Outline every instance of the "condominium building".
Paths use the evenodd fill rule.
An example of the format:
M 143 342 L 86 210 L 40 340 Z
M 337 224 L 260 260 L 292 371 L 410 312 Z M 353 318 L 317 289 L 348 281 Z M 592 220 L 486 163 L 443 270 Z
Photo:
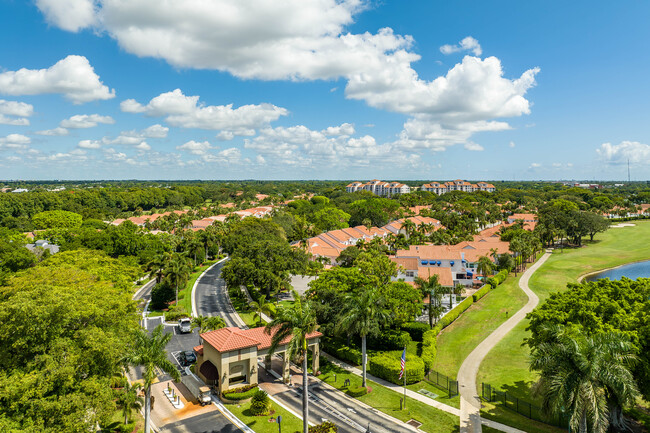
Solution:
M 495 188 L 494 185 L 484 182 L 480 182 L 473 184 L 463 180 L 457 179 L 457 180 L 445 182 L 433 182 L 422 185 L 421 190 L 435 193 L 439 195 L 452 191 L 459 191 L 470 192 L 481 191 L 494 192 Z
M 411 192 L 411 188 L 407 185 L 397 182 L 385 182 L 375 179 L 366 183 L 358 182 L 352 182 L 346 186 L 346 191 L 349 193 L 361 190 L 366 190 L 371 192 L 376 195 L 389 197 L 398 194 L 406 194 Z

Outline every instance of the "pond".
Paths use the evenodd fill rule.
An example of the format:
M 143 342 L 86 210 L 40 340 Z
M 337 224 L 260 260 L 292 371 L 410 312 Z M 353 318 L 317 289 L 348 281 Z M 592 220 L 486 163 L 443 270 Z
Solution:
M 608 278 L 612 280 L 620 280 L 623 276 L 635 280 L 641 277 L 650 278 L 650 260 L 647 261 L 639 262 L 626 265 L 591 275 L 585 278 L 585 281 L 594 281 L 601 278 Z

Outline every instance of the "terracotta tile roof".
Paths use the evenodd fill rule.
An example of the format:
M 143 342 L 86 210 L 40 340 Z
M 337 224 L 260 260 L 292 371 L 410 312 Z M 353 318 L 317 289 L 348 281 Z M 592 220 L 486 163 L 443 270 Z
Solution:
M 414 257 L 410 258 L 400 257 L 391 257 L 389 258 L 399 266 L 403 267 L 406 270 L 415 270 L 418 268 L 419 264 L 419 259 Z
M 246 330 L 234 327 L 230 327 L 212 331 L 201 334 L 204 342 L 215 348 L 218 352 L 222 353 L 252 347 L 256 347 L 260 350 L 270 347 L 274 331 L 270 335 L 265 333 L 265 327 L 252 328 Z M 322 336 L 322 333 L 315 331 L 307 335 L 307 339 L 311 339 Z M 281 341 L 281 345 L 290 341 L 291 336 Z
M 203 345 L 201 345 L 193 347 L 194 352 L 198 354 L 196 355 L 203 355 Z
M 434 275 L 438 275 L 438 281 L 442 286 L 451 287 L 454 285 L 452 272 L 451 268 L 443 267 L 417 267 L 418 277 L 425 280 Z

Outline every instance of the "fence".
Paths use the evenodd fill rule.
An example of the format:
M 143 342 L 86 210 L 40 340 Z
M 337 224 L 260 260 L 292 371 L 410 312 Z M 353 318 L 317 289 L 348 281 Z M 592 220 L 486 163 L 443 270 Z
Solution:
M 516 412 L 530 419 L 564 429 L 567 428 L 568 423 L 566 419 L 550 419 L 542 412 L 541 408 L 504 391 L 499 390 L 487 383 L 481 383 L 481 397 L 488 402 L 499 403 L 508 409 Z
M 441 389 L 447 391 L 450 397 L 458 395 L 458 382 L 441 373 L 432 370 L 426 375 L 425 380 Z

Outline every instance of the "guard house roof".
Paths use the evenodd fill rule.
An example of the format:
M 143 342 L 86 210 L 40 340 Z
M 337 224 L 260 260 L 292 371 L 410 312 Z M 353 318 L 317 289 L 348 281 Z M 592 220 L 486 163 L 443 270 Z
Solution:
M 272 330 L 270 335 L 265 333 L 265 327 L 252 328 L 246 330 L 234 327 L 229 327 L 207 332 L 200 335 L 205 343 L 207 343 L 221 353 L 233 351 L 255 346 L 259 350 L 265 349 L 270 347 L 275 330 Z M 322 333 L 315 331 L 307 335 L 307 340 L 322 336 Z M 289 342 L 291 338 L 290 336 L 282 340 L 280 344 L 285 344 Z

